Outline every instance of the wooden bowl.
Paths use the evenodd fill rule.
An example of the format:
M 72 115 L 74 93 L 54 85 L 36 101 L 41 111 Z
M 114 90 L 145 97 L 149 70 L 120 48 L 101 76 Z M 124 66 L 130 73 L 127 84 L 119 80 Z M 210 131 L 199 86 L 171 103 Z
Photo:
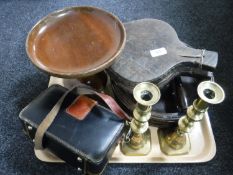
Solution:
M 26 44 L 26 50 L 29 57 L 36 67 L 54 76 L 70 78 L 76 78 L 89 76 L 98 73 L 111 65 L 115 59 L 120 53 L 125 45 L 126 35 L 124 26 L 117 17 L 103 10 L 93 7 L 69 7 L 54 12 L 43 18 L 32 28 L 27 37 Z

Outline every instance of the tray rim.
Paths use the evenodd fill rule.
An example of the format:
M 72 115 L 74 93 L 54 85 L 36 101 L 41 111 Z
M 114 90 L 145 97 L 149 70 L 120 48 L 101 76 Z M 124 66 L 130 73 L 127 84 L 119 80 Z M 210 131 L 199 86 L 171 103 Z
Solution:
M 121 160 L 114 158 L 115 150 L 109 162 L 110 163 L 114 163 L 118 164 L 119 163 L 138 164 L 144 163 L 145 164 L 162 163 L 166 164 L 175 163 L 202 163 L 207 162 L 213 159 L 216 153 L 216 144 L 214 138 L 212 137 L 213 135 L 212 130 L 210 126 L 210 122 L 208 113 L 206 113 L 206 115 L 202 122 L 205 125 L 209 128 L 210 136 L 211 134 L 210 139 L 212 140 L 212 144 L 209 145 L 211 145 L 208 153 L 206 153 L 203 157 L 195 159 L 195 155 L 194 157 L 188 157 L 188 153 L 187 155 L 173 156 L 168 156 L 164 154 L 164 157 L 153 157 L 155 158 L 154 162 L 149 159 L 145 161 L 146 157 L 147 156 L 126 156 L 122 154 L 121 156 Z M 52 153 L 47 149 L 43 150 L 36 150 L 34 149 L 35 156 L 40 160 L 43 162 L 56 163 L 65 163 L 65 162 Z M 141 159 L 138 158 L 144 158 L 144 161 L 137 161 Z M 163 161 L 162 160 L 165 156 L 167 159 Z M 150 128 L 155 128 L 157 127 L 150 126 Z M 116 149 L 119 149 L 119 145 L 118 145 Z M 189 158 L 189 160 L 186 159 Z M 155 159 L 157 158 L 158 160 Z

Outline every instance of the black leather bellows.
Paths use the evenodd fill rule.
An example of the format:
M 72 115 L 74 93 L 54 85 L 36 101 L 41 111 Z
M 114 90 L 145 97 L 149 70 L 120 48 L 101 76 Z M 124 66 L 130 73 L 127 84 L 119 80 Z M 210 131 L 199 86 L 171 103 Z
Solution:
M 143 19 L 130 22 L 125 24 L 127 36 L 125 48 L 118 59 L 107 71 L 112 83 L 112 86 L 115 97 L 125 110 L 131 113 L 135 106 L 135 102 L 132 95 L 132 91 L 136 84 L 146 81 L 152 82 L 159 86 L 162 92 L 162 97 L 158 104 L 153 106 L 152 116 L 150 121 L 152 125 L 160 127 L 167 127 L 176 123 L 179 118 L 196 95 L 196 85 L 203 80 L 212 79 L 213 75 L 212 71 L 217 67 L 218 55 L 216 52 L 198 49 L 195 49 L 180 41 L 175 30 L 168 24 L 162 21 L 154 19 Z

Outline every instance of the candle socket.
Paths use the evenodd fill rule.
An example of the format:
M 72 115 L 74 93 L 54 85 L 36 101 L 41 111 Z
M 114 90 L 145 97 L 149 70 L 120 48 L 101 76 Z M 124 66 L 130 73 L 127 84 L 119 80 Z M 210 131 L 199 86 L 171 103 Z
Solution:
M 158 130 L 158 134 L 161 151 L 167 155 L 181 155 L 189 153 L 190 149 L 191 149 L 191 145 L 188 132 L 189 133 L 190 133 L 192 129 L 195 122 L 198 122 L 202 120 L 208 110 L 209 103 L 210 104 L 216 104 L 220 103 L 224 100 L 225 96 L 225 94 L 222 88 L 217 83 L 210 81 L 202 81 L 198 86 L 197 90 L 199 98 L 195 100 L 194 99 L 193 105 L 189 106 L 185 115 L 179 119 L 178 123 L 178 127 L 174 129 L 160 129 Z

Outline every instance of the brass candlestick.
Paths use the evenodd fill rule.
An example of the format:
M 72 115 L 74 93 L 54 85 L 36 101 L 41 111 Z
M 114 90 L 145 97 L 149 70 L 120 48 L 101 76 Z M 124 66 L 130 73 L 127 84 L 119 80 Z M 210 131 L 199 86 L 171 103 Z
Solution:
M 195 100 L 194 100 L 193 104 L 189 107 L 188 107 L 186 115 L 180 118 L 178 122 L 178 126 L 177 128 L 172 130 L 170 129 L 160 129 L 158 130 L 158 134 L 161 151 L 168 155 L 178 155 L 187 154 L 190 150 L 191 146 L 188 133 L 192 130 L 195 121 L 196 122 L 201 121 L 205 115 L 208 109 L 209 104 L 216 104 L 221 103 L 224 99 L 225 98 L 225 94 L 222 88 L 217 83 L 210 81 L 202 81 L 198 86 L 197 90 L 199 98 Z
M 130 124 L 130 130 L 129 137 L 121 143 L 121 150 L 125 155 L 132 156 L 141 156 L 146 155 L 150 152 L 151 148 L 151 134 L 149 128 L 148 120 L 150 119 L 151 115 L 152 105 L 153 105 L 159 101 L 160 97 L 160 92 L 159 88 L 155 85 L 151 83 L 147 82 L 144 82 L 139 84 L 134 88 L 133 93 L 134 97 L 137 102 L 136 108 L 134 109 L 133 114 L 133 118 Z

